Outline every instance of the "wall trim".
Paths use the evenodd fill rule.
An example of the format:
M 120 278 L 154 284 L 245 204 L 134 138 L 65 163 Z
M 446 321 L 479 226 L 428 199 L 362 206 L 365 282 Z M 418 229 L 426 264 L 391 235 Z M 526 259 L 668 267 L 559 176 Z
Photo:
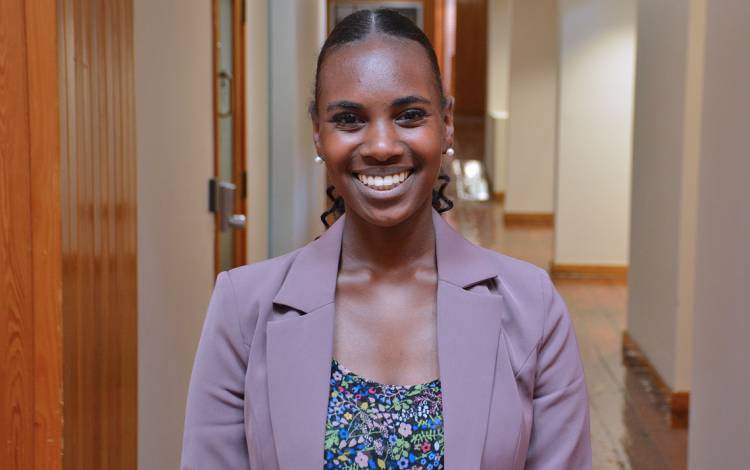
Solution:
M 504 213 L 504 224 L 507 226 L 529 226 L 552 227 L 554 226 L 554 213 Z
M 498 192 L 493 192 L 491 195 L 491 199 L 500 203 L 504 203 L 505 199 L 505 193 L 504 191 L 500 191 Z
M 550 274 L 553 279 L 596 280 L 606 280 L 627 283 L 628 275 L 628 265 L 605 265 L 571 264 L 566 264 L 550 262 Z
M 658 371 L 645 354 L 639 345 L 627 331 L 623 331 L 622 344 L 622 356 L 623 364 L 643 367 L 647 372 L 650 382 L 668 399 L 671 413 L 671 426 L 674 428 L 688 428 L 689 420 L 689 411 L 690 391 L 674 391 L 666 383 Z

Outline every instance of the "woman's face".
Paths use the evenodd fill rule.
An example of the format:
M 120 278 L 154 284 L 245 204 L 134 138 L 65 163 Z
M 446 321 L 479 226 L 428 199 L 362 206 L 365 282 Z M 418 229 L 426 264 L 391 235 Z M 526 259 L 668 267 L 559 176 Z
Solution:
M 363 40 L 344 45 L 332 51 L 325 59 L 320 70 L 317 112 L 313 120 L 316 149 L 325 160 L 329 179 L 345 201 L 347 212 L 352 211 L 370 223 L 385 227 L 402 223 L 431 203 L 432 190 L 440 168 L 442 153 L 452 144 L 453 130 L 452 101 L 443 109 L 441 105 L 441 95 L 435 81 L 428 56 L 420 44 L 414 41 L 374 34 Z

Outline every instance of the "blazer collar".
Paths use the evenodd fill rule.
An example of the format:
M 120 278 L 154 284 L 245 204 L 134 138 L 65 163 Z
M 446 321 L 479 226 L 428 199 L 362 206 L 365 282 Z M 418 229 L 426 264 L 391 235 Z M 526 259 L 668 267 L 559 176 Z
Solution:
M 343 215 L 319 238 L 302 248 L 293 262 L 281 287 L 274 299 L 274 303 L 287 306 L 308 313 L 334 301 L 341 248 L 346 215 Z M 432 217 L 435 236 L 438 279 L 463 288 L 471 286 L 496 276 L 497 272 L 489 260 L 483 249 L 471 243 L 456 231 L 433 209 Z

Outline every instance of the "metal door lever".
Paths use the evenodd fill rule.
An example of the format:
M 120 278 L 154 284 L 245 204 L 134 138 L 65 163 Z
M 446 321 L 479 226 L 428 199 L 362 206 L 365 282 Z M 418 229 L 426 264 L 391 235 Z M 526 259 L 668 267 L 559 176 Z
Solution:
M 217 185 L 217 209 L 219 213 L 220 221 L 220 231 L 225 232 L 231 229 L 243 229 L 246 225 L 246 216 L 243 214 L 234 214 L 234 208 L 236 185 L 232 183 L 220 181 Z

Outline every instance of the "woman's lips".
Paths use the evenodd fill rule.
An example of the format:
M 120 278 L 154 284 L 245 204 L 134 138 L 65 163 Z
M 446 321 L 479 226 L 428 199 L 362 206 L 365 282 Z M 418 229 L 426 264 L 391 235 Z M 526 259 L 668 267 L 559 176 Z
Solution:
M 361 194 L 372 201 L 389 201 L 400 197 L 407 193 L 413 185 L 415 170 L 409 170 L 394 174 L 396 178 L 394 183 L 394 175 L 378 176 L 371 176 L 354 173 L 352 177 Z M 390 176 L 390 184 L 386 184 L 389 176 Z M 377 178 L 382 178 L 380 184 Z
M 366 187 L 379 191 L 385 191 L 396 188 L 405 182 L 409 178 L 413 171 L 405 171 L 407 170 L 401 172 L 383 176 L 373 176 L 361 174 L 355 174 L 355 177 Z

